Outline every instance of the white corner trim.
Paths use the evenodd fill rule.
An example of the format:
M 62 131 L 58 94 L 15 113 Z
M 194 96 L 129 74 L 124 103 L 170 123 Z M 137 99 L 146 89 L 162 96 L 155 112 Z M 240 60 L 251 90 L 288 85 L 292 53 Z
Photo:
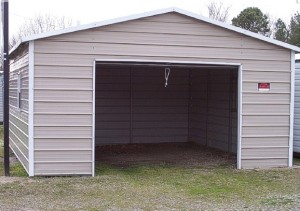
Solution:
M 242 142 L 242 118 L 243 114 L 242 107 L 242 91 L 243 91 L 242 87 L 243 81 L 242 72 L 242 65 L 240 65 L 238 71 L 238 117 L 237 124 L 238 122 L 237 133 L 237 169 L 241 169 L 242 167 L 241 163 L 242 161 L 241 157 L 242 153 L 242 146 L 241 148 Z
M 94 178 L 95 174 L 95 164 L 96 166 L 95 159 L 95 107 L 96 101 L 95 97 L 96 77 L 96 60 L 94 60 L 93 63 L 93 97 L 92 120 L 92 175 Z
M 133 15 L 123 17 L 104 21 L 88 24 L 83 25 L 75 27 L 66 28 L 66 29 L 59 30 L 43 33 L 22 38 L 20 42 L 15 45 L 10 52 L 11 53 L 16 50 L 21 43 L 27 42 L 33 40 L 69 33 L 77 31 L 85 30 L 98 27 L 110 25 L 123 22 L 152 16 L 169 13 L 170 12 L 176 12 L 183 15 L 202 21 L 224 28 L 232 31 L 264 41 L 270 43 L 299 52 L 300 52 L 300 48 L 271 38 L 266 37 L 262 35 L 248 31 L 244 29 L 222 22 L 217 21 L 200 15 L 198 14 L 183 10 L 175 7 L 170 7 L 172 8 L 168 8 L 157 10 L 151 11 Z
M 34 176 L 34 41 L 30 41 L 29 44 L 29 89 L 28 104 L 29 108 L 28 113 L 28 136 L 29 142 L 28 146 L 29 150 L 29 176 Z
M 289 144 L 289 155 L 288 166 L 291 167 L 293 166 L 293 143 L 294 117 L 294 105 L 295 87 L 295 51 L 291 51 L 291 88 L 290 107 L 290 119 Z

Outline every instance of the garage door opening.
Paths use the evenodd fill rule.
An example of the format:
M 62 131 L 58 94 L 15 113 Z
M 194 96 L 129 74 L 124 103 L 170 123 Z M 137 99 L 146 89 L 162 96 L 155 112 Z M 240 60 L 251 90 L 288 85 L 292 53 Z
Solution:
M 140 162 L 166 162 L 184 164 L 193 160 L 207 161 L 211 162 L 215 159 L 224 160 L 225 156 L 228 162 L 236 163 L 236 157 L 238 150 L 238 74 L 239 66 L 233 65 L 191 64 L 120 62 L 95 62 L 95 69 L 95 155 L 96 161 L 121 162 L 137 162 L 140 158 Z M 198 161 L 195 165 L 202 165 Z

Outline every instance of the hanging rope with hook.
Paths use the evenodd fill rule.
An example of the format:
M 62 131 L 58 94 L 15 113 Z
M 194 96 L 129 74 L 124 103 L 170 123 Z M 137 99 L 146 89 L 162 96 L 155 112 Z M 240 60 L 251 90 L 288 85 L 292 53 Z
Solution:
M 168 81 L 171 69 L 170 71 L 170 68 L 165 68 L 165 87 L 169 86 L 168 85 Z

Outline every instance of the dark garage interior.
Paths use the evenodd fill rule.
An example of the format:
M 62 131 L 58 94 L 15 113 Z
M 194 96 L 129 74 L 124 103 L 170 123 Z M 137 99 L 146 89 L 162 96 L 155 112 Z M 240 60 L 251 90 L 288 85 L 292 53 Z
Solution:
M 181 162 L 185 165 L 184 160 L 194 160 L 198 157 L 208 159 L 218 156 L 222 159 L 227 156 L 235 156 L 237 149 L 237 88 L 238 66 L 176 64 L 152 63 L 110 63 L 98 62 L 96 66 L 95 99 L 95 133 L 96 161 L 117 161 L 127 162 L 126 157 L 130 154 L 135 154 L 134 160 L 141 159 L 141 163 L 147 160 L 151 162 L 171 162 L 177 159 L 176 163 Z M 135 156 L 138 154 L 143 156 Z

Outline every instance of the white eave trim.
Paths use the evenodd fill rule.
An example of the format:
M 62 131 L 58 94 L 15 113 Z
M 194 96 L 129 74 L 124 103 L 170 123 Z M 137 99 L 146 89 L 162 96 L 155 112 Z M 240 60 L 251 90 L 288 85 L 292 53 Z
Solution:
M 103 26 L 110 25 L 127 21 L 134 20 L 167 13 L 172 12 L 176 12 L 183 15 L 202 21 L 224 28 L 232 31 L 264 41 L 273 44 L 292 50 L 296 52 L 300 52 L 300 48 L 271 38 L 266 37 L 262 35 L 248 31 L 244 29 L 237 27 L 221 22 L 202 16 L 198 14 L 183 10 L 175 7 L 170 7 L 172 8 L 167 8 L 148 12 L 137 14 L 109 20 L 88 24 L 83 25 L 76 27 L 72 27 L 61 30 L 53 31 L 35 35 L 30 36 L 23 38 L 11 49 L 10 54 L 17 49 L 21 43 L 53 36 L 60 35 L 73 32 L 90 29 Z

